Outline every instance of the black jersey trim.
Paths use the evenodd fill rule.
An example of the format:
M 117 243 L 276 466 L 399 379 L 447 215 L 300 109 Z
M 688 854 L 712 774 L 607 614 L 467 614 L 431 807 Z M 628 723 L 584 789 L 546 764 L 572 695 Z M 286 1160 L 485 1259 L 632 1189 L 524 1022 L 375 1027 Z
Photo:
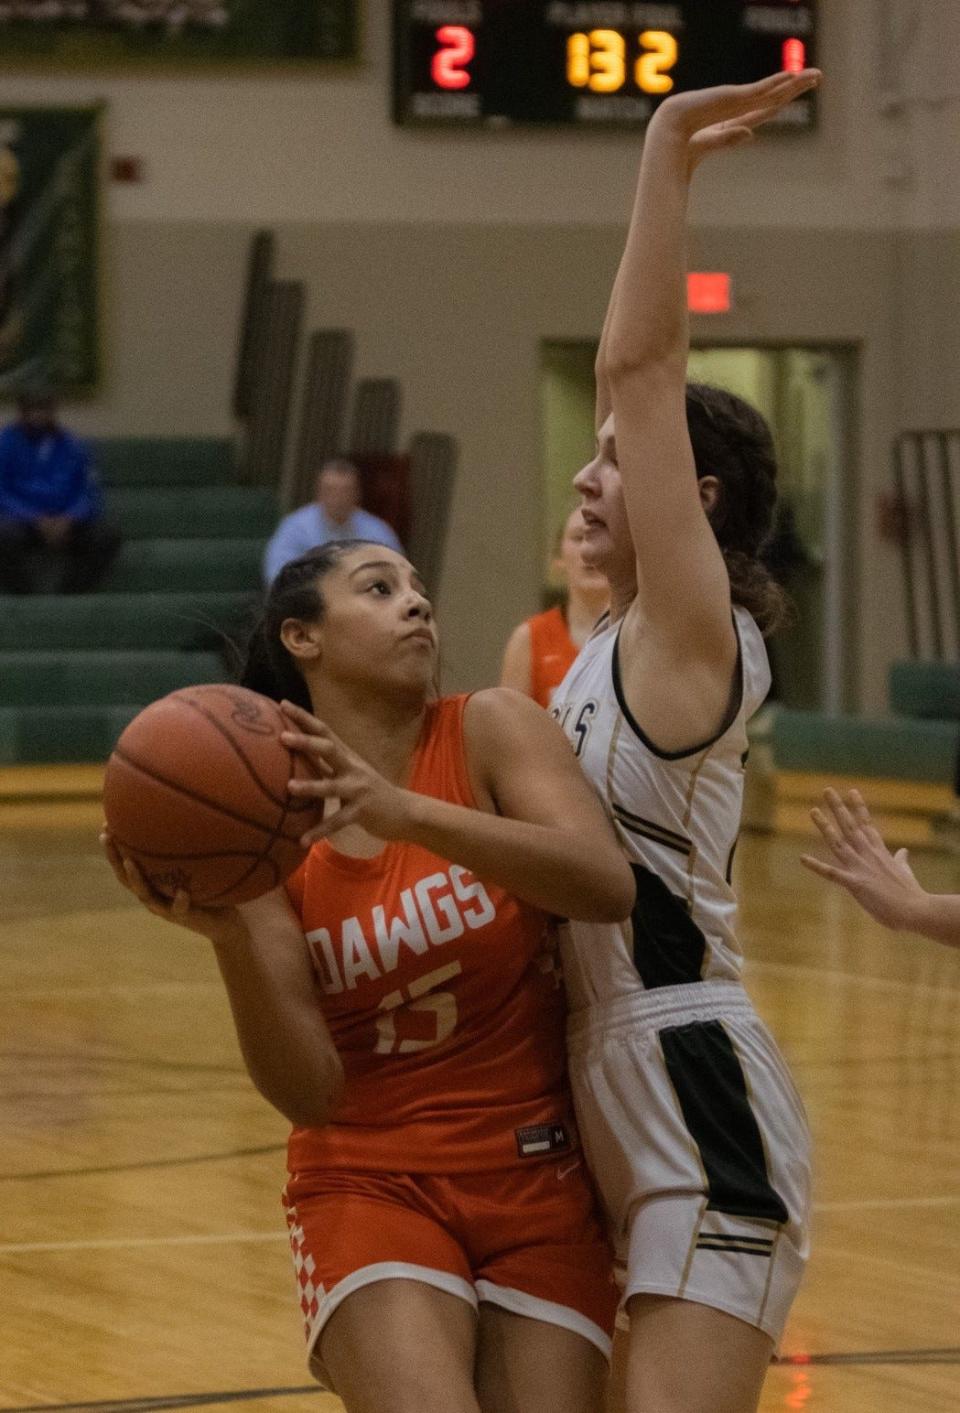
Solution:
M 736 1216 L 786 1223 L 789 1217 L 787 1207 L 770 1182 L 762 1137 L 750 1103 L 746 1080 L 734 1045 L 721 1020 L 712 1020 L 665 1028 L 659 1032 L 660 1047 L 689 1132 L 699 1150 L 707 1182 L 708 1209 Z
M 733 703 L 717 732 L 710 738 L 698 744 L 675 751 L 663 751 L 653 742 L 636 720 L 628 706 L 623 688 L 619 652 L 622 624 L 614 642 L 612 658 L 612 680 L 615 694 L 619 707 L 631 730 L 646 748 L 658 759 L 670 761 L 681 760 L 701 753 L 716 744 L 732 727 L 742 708 L 744 692 L 743 650 L 739 626 L 734 615 L 733 621 L 737 642 L 736 687 Z
M 769 1253 L 774 1247 L 774 1238 L 757 1238 L 734 1233 L 726 1234 L 701 1231 L 697 1241 L 697 1245 L 750 1247 L 752 1249 Z
M 696 1249 L 702 1251 L 715 1251 L 725 1253 L 744 1254 L 771 1260 L 773 1247 L 763 1249 L 741 1244 L 733 1243 L 720 1244 L 701 1238 L 696 1242 Z
M 692 917 L 684 899 L 672 893 L 661 877 L 641 864 L 630 862 L 636 886 L 636 899 L 631 918 L 634 966 L 646 990 L 701 982 L 707 947 L 705 936 Z
M 611 810 L 614 817 L 624 829 L 635 835 L 679 853 L 688 858 L 694 847 L 692 842 L 650 821 L 642 820 L 612 801 Z
M 727 885 L 732 887 L 732 881 L 734 861 L 740 837 L 739 832 L 734 841 L 728 856 L 727 864 L 724 875 Z

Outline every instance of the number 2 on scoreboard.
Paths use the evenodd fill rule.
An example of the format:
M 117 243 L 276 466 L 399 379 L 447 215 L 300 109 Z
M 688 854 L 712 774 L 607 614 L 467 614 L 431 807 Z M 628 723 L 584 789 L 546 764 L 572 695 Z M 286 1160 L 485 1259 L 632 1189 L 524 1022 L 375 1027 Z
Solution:
M 443 90 L 461 90 L 469 86 L 472 77 L 465 69 L 475 56 L 476 44 L 474 33 L 464 25 L 444 25 L 437 29 L 435 37 L 439 47 L 431 62 L 431 75 L 435 84 Z
M 649 30 L 640 34 L 640 44 L 645 52 L 637 59 L 635 74 L 637 86 L 643 91 L 650 94 L 666 94 L 674 88 L 674 81 L 668 71 L 675 66 L 678 56 L 678 46 L 675 38 L 670 32 Z

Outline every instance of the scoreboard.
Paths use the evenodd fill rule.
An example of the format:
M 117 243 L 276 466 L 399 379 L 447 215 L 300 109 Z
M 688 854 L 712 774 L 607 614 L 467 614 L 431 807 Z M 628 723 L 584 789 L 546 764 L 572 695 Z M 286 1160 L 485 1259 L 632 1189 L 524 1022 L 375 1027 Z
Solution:
M 394 0 L 394 117 L 399 124 L 457 127 L 504 127 L 516 125 L 558 125 L 592 129 L 643 125 L 669 93 L 725 83 L 751 82 L 783 69 L 798 71 L 817 63 L 817 0 L 674 0 L 647 4 L 644 0 Z M 810 92 L 783 110 L 776 121 L 781 128 L 810 129 L 816 122 L 816 95 Z

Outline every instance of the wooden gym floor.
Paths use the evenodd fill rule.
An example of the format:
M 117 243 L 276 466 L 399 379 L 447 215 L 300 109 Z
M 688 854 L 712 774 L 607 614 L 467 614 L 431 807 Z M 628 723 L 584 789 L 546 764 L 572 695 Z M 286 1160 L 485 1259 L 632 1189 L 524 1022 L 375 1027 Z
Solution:
M 303 1365 L 300 1324 L 279 1204 L 285 1124 L 255 1093 L 244 1075 L 210 949 L 129 905 L 99 857 L 95 839 L 98 807 L 81 799 L 54 806 L 0 806 L 0 1411 L 84 1408 L 102 1413 L 228 1406 L 285 1413 L 337 1413 L 338 1400 L 313 1392 Z M 750 990 L 783 1045 L 811 1114 L 817 1149 L 817 1212 L 813 1260 L 785 1338 L 784 1362 L 771 1369 L 762 1409 L 834 1413 L 941 1413 L 960 1408 L 960 952 L 885 934 L 799 867 L 796 839 L 753 835 L 742 840 L 739 865 Z M 917 865 L 932 887 L 956 890 L 960 865 L 945 855 L 927 854 Z

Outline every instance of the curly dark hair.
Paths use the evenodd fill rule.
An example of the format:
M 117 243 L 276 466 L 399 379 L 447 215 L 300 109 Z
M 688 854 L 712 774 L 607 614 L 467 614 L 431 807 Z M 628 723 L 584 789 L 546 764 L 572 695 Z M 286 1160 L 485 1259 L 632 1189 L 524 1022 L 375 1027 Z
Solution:
M 371 543 L 364 539 L 333 541 L 312 550 L 284 565 L 268 590 L 262 612 L 249 636 L 237 676 L 241 685 L 277 701 L 286 699 L 310 711 L 312 707 L 306 683 L 297 665 L 284 646 L 280 634 L 284 621 L 291 617 L 312 622 L 322 621 L 325 607 L 321 589 L 322 580 L 350 551 Z
M 686 416 L 698 479 L 711 475 L 720 482 L 720 492 L 709 518 L 727 565 L 733 602 L 747 608 L 766 637 L 788 622 L 792 612 L 789 599 L 761 559 L 762 551 L 773 530 L 777 496 L 777 464 L 772 434 L 763 416 L 747 402 L 722 388 L 689 382 L 686 389 Z

